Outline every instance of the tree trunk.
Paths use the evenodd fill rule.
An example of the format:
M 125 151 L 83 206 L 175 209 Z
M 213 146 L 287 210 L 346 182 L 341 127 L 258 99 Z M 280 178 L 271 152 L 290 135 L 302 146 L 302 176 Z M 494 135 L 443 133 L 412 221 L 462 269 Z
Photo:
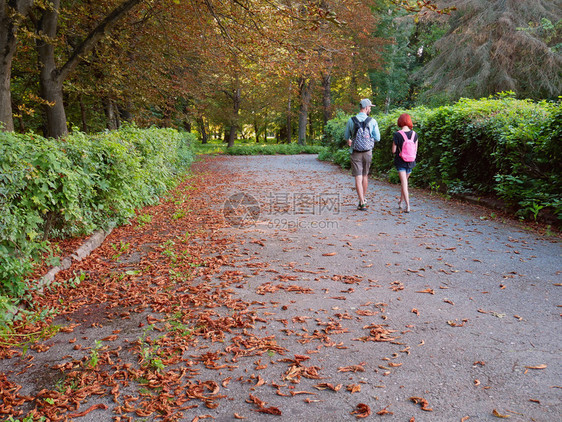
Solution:
M 81 112 L 82 130 L 82 131 L 86 133 L 88 131 L 86 113 L 86 108 L 83 100 L 83 96 L 81 93 L 79 96 L 79 103 Z
M 258 122 L 256 118 L 255 117 L 253 123 L 255 135 L 255 142 L 258 143 L 259 143 L 259 132 L 260 134 L 259 126 Z
M 13 58 L 16 48 L 15 24 L 8 14 L 8 7 L 5 0 L 0 0 L 0 92 L 0 128 L 5 131 L 13 131 L 14 127 L 11 100 L 10 82 L 11 78 L 11 67 Z
M 292 106 L 291 101 L 292 103 L 291 92 L 291 85 L 289 85 L 289 91 L 288 89 L 289 94 L 287 106 L 286 128 L 285 131 L 285 143 L 290 144 L 292 140 Z
M 233 112 L 231 120 L 230 129 L 228 137 L 228 148 L 231 148 L 234 144 L 234 143 L 238 129 L 239 113 L 241 102 L 241 89 L 238 85 L 238 77 L 237 79 L 237 86 L 230 96 L 233 102 Z
M 11 71 L 13 58 L 16 50 L 17 44 L 16 32 L 21 16 L 26 16 L 33 2 L 32 0 L 11 0 L 13 1 L 0 0 L 0 130 L 9 131 L 13 131 L 14 127 L 10 84 L 11 80 Z M 19 15 L 13 14 L 16 10 Z
M 202 144 L 207 144 L 208 140 L 207 132 L 205 127 L 205 123 L 203 117 L 198 117 L 196 120 L 199 126 L 199 130 L 201 135 L 201 140 Z
M 116 130 L 119 128 L 119 124 L 115 106 L 113 101 L 108 98 L 104 98 L 104 107 L 106 118 L 106 126 L 108 130 Z
M 300 100 L 299 115 L 298 138 L 298 145 L 306 145 L 306 129 L 308 117 L 308 111 L 311 98 L 312 90 L 312 81 L 308 78 L 301 77 L 298 81 Z
M 231 124 L 229 129 L 227 141 L 227 147 L 230 148 L 234 146 L 235 138 L 236 140 L 237 129 L 235 125 L 233 124 Z
M 331 95 L 331 74 L 330 73 L 323 75 L 322 79 L 323 97 L 323 126 L 325 127 L 328 121 L 332 118 Z
M 84 55 L 88 54 L 107 32 L 137 4 L 143 0 L 126 0 L 103 19 L 74 51 L 69 59 L 60 69 L 56 67 L 54 52 L 54 41 L 56 36 L 59 13 L 60 0 L 50 0 L 50 6 L 45 9 L 36 29 L 38 35 L 37 48 L 41 67 L 40 78 L 40 89 L 43 99 L 48 103 L 46 107 L 47 125 L 47 136 L 60 137 L 68 133 L 66 118 L 63 101 L 63 82 L 76 67 Z M 53 41 L 45 41 L 45 37 Z
M 390 93 L 389 91 L 387 97 L 386 95 L 385 104 L 385 114 L 388 114 L 389 112 L 390 105 L 391 103 L 391 98 Z
M 264 143 L 267 143 L 268 141 L 268 125 L 267 112 L 264 119 Z
M 58 18 L 59 14 L 60 0 L 53 0 L 50 7 L 46 8 L 38 24 L 37 31 L 37 36 L 43 36 L 37 39 L 37 45 L 40 67 L 40 90 L 42 98 L 46 101 L 45 110 L 47 121 L 47 131 L 46 136 L 53 137 L 59 137 L 67 135 L 68 131 L 63 100 L 63 80 L 60 73 L 55 64 L 54 43 L 45 41 L 45 37 L 54 40 L 56 36 Z

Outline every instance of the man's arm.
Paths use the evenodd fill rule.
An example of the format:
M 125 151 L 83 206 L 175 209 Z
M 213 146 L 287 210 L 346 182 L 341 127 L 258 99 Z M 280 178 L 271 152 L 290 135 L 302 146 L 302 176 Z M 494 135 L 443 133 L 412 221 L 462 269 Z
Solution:
M 371 135 L 375 140 L 375 142 L 379 142 L 380 140 L 380 133 L 377 121 L 374 119 L 372 119 L 372 122 Z
M 351 119 L 349 119 L 346 125 L 346 127 L 344 135 L 344 139 L 347 140 L 347 143 L 350 148 L 352 144 L 352 138 L 351 140 L 353 128 L 354 127 L 353 120 Z

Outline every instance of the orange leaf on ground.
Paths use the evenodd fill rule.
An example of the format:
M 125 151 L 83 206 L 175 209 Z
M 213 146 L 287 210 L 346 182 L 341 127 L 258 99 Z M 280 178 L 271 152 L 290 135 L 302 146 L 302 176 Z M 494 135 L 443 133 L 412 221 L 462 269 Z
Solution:
M 104 410 L 108 408 L 105 404 L 98 404 L 90 406 L 87 410 L 86 410 L 82 412 L 67 415 L 68 418 L 75 418 L 82 417 L 86 415 L 92 411 L 98 409 L 104 409 Z
M 429 405 L 427 400 L 421 397 L 410 397 L 411 402 L 412 401 L 416 404 L 420 404 L 422 410 L 427 411 L 433 411 L 433 409 L 428 407 L 430 406 Z
M 426 289 L 420 291 L 416 291 L 416 293 L 428 293 L 434 295 L 434 290 L 430 288 L 426 288 Z
M 388 410 L 388 407 L 391 405 L 387 406 L 378 412 L 377 411 L 377 415 L 384 415 L 388 414 L 389 415 L 393 415 L 393 412 Z
M 494 408 L 492 413 L 495 417 L 502 418 L 510 418 L 510 415 L 501 414 L 495 409 Z
M 547 367 L 547 365 L 545 364 L 539 364 L 541 365 L 531 366 L 525 366 L 525 368 L 530 369 L 546 369 Z
M 356 418 L 365 418 L 371 415 L 371 410 L 369 406 L 365 404 L 361 403 L 359 403 L 354 411 L 351 412 L 351 414 L 356 416 Z
M 361 386 L 358 384 L 351 384 L 346 387 L 347 391 L 348 391 L 353 394 L 361 391 Z
M 320 390 L 330 389 L 337 392 L 338 391 L 341 389 L 342 385 L 343 384 L 339 384 L 335 386 L 333 384 L 327 383 L 321 383 L 314 386 L 314 387 Z

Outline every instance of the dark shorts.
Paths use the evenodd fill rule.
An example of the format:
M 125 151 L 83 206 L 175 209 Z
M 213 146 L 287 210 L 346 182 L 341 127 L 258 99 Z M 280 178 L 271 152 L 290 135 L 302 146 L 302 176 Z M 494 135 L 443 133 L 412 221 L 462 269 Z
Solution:
M 350 157 L 352 172 L 353 177 L 360 176 L 368 176 L 372 158 L 372 152 L 370 149 L 369 151 L 361 152 L 353 151 Z
M 410 168 L 402 166 L 396 166 L 396 169 L 399 173 L 400 171 L 404 171 L 408 174 L 410 174 L 412 172 L 412 168 Z

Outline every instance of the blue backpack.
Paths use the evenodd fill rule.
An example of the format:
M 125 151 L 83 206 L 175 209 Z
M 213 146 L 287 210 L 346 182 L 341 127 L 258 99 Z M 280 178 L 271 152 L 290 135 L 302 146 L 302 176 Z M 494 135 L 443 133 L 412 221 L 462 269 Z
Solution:
M 352 119 L 354 124 L 354 128 L 353 133 L 354 133 L 352 146 L 354 151 L 362 152 L 372 150 L 374 147 L 374 139 L 371 135 L 369 125 L 371 118 L 367 117 L 362 123 L 354 116 Z

